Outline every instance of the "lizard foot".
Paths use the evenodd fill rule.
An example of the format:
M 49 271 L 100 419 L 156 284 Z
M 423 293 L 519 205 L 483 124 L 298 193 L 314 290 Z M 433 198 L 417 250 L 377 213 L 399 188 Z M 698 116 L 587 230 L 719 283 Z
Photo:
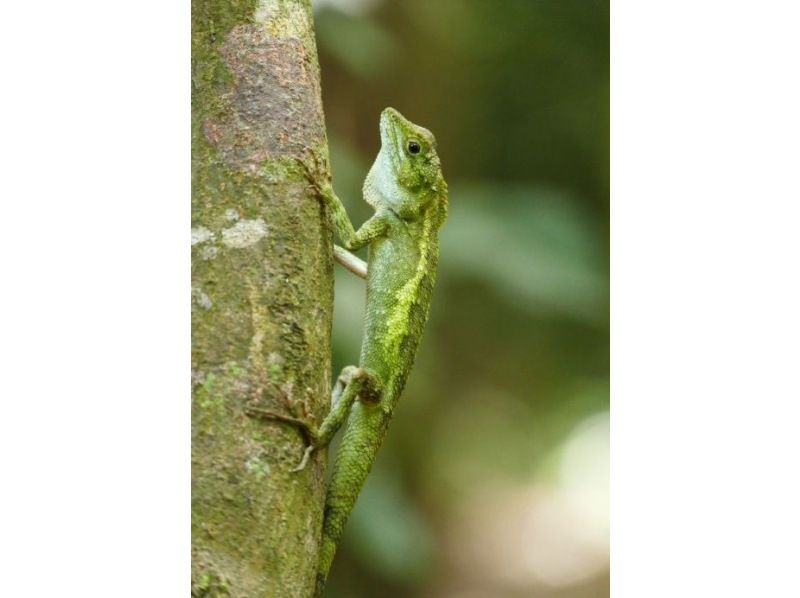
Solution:
M 310 187 L 315 194 L 321 197 L 325 197 L 332 194 L 331 177 L 327 162 L 322 159 L 316 152 L 308 151 L 310 155 L 313 167 L 303 158 L 295 158 L 303 170 L 306 178 L 310 184 Z
M 284 422 L 292 425 L 298 427 L 306 438 L 307 446 L 299 465 L 291 470 L 293 472 L 298 472 L 303 470 L 306 466 L 312 452 L 317 448 L 316 444 L 318 436 L 318 432 L 316 428 L 307 422 L 297 418 L 283 414 L 252 407 L 247 407 L 245 411 L 248 415 L 262 419 Z

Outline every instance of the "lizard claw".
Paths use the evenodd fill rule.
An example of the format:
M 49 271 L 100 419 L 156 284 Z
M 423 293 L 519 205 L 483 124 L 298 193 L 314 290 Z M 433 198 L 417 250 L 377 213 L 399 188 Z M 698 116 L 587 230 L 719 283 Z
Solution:
M 313 152 L 309 152 L 311 155 L 311 159 L 313 162 L 313 167 L 309 165 L 307 161 L 303 158 L 297 157 L 295 159 L 301 166 L 307 179 L 311 182 L 314 187 L 319 187 L 318 181 L 321 179 L 329 183 L 331 179 L 330 171 L 325 167 L 325 163 L 321 160 L 319 156 Z
M 314 163 L 313 169 L 303 158 L 295 158 L 301 167 L 308 182 L 307 191 L 321 199 L 325 199 L 328 196 L 333 193 L 332 190 L 330 173 L 322 168 L 317 157 L 312 155 Z
M 248 407 L 244 410 L 248 415 L 262 419 L 278 421 L 286 423 L 295 426 L 300 429 L 304 436 L 308 445 L 298 466 L 291 470 L 293 472 L 298 472 L 303 470 L 306 466 L 310 456 L 316 446 L 318 432 L 316 428 L 303 420 L 293 417 L 270 411 L 252 407 Z
M 309 445 L 305 450 L 304 454 L 298 466 L 291 470 L 294 473 L 301 471 L 305 468 L 308 462 L 311 453 L 315 449 L 314 445 Z

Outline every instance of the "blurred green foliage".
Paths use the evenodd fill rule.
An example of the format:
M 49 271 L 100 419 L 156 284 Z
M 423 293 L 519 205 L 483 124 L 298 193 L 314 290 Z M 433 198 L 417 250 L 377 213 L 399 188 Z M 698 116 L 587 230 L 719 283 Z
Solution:
M 388 437 L 350 521 L 331 576 L 329 595 L 336 597 L 407 596 L 608 596 L 606 569 L 566 586 L 509 581 L 489 575 L 478 588 L 466 581 L 453 548 L 465 499 L 479 491 L 501 498 L 516 488 L 537 488 L 555 478 L 561 444 L 588 417 L 608 410 L 609 2 L 582 0 L 322 0 L 314 3 L 334 184 L 357 225 L 370 215 L 361 198 L 361 183 L 378 149 L 378 114 L 388 105 L 435 132 L 450 191 L 450 217 L 442 231 L 440 268 L 430 318 L 417 361 Z M 334 373 L 358 358 L 364 302 L 363 282 L 337 268 L 334 326 Z M 503 514 L 489 511 L 482 514 L 489 523 Z

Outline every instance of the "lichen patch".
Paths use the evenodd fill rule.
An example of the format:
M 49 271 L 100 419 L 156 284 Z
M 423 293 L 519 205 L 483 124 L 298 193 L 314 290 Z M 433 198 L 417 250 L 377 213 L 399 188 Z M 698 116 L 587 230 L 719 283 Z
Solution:
M 201 288 L 197 287 L 192 287 L 192 298 L 197 304 L 199 306 L 207 310 L 211 308 L 213 304 L 210 298 Z
M 309 35 L 309 26 L 310 20 L 307 15 L 305 9 L 301 3 L 290 3 L 279 0 L 258 0 L 254 16 L 254 21 L 263 25 L 275 37 L 290 37 L 298 39 L 303 39 Z
M 257 456 L 250 456 L 245 463 L 245 468 L 249 473 L 253 474 L 258 482 L 261 482 L 264 478 L 270 474 L 270 465 Z
M 261 218 L 253 220 L 241 220 L 235 223 L 233 226 L 222 231 L 222 243 L 228 247 L 235 248 L 244 248 L 254 244 L 264 237 L 267 233 L 267 229 L 265 221 Z
M 197 227 L 193 227 L 191 230 L 191 245 L 193 246 L 214 239 L 214 233 L 207 228 L 202 226 Z
M 207 245 L 202 247 L 200 251 L 200 258 L 205 261 L 212 260 L 216 258 L 218 251 L 217 247 L 213 245 Z

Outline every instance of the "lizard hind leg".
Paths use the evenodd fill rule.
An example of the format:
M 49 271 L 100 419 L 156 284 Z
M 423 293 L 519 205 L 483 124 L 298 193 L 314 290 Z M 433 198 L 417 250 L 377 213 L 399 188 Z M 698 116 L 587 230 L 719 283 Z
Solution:
M 341 371 L 333 390 L 331 400 L 331 410 L 319 428 L 315 444 L 317 448 L 326 447 L 347 418 L 356 398 L 360 396 L 363 400 L 370 401 L 377 400 L 380 396 L 382 386 L 377 377 L 366 369 L 354 366 L 347 366 Z
M 362 400 L 370 401 L 379 399 L 381 386 L 376 376 L 364 369 L 352 365 L 344 367 L 338 378 L 331 395 L 331 410 L 318 428 L 308 422 L 295 417 L 263 409 L 250 407 L 246 409 L 248 415 L 268 420 L 279 421 L 295 426 L 302 430 L 307 439 L 308 444 L 298 465 L 290 471 L 295 472 L 302 471 L 306 466 L 313 451 L 327 446 L 346 419 L 356 398 L 361 396 Z
M 344 367 L 337 378 L 331 396 L 331 403 L 332 409 L 338 403 L 344 390 L 348 385 L 358 370 L 357 366 L 350 365 Z

